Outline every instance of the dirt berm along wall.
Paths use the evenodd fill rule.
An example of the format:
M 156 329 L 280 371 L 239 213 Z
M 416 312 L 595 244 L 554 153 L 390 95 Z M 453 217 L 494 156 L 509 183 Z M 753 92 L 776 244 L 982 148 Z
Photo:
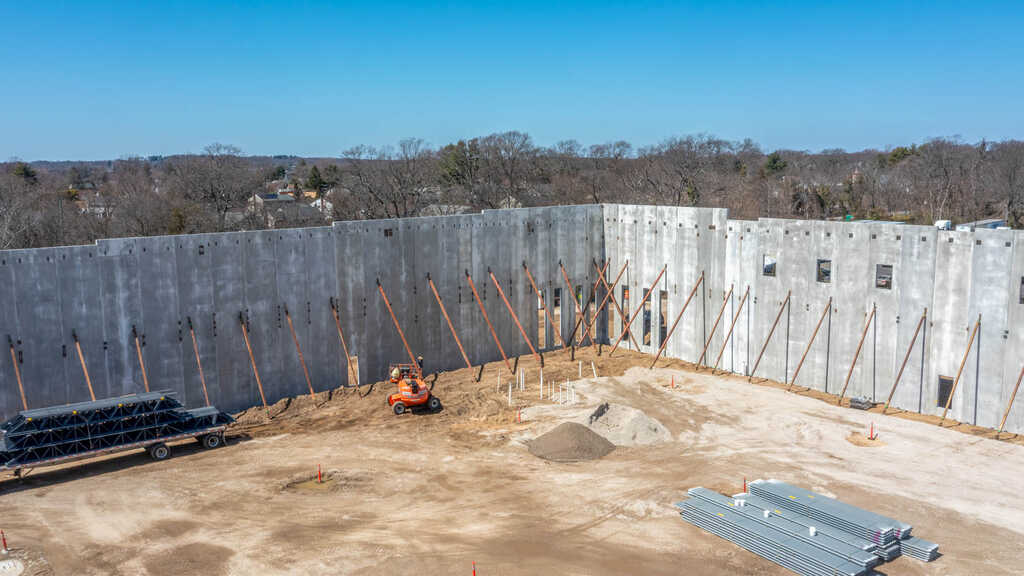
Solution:
M 376 284 L 380 280 L 414 353 L 425 357 L 427 372 L 466 365 L 428 282 L 433 282 L 472 364 L 501 358 L 471 290 L 468 273 L 507 356 L 531 353 L 489 274 L 493 273 L 533 344 L 547 350 L 558 345 L 553 328 L 567 340 L 577 320 L 572 291 L 585 303 L 605 261 L 610 284 L 628 261 L 614 295 L 631 314 L 649 289 L 653 293 L 630 329 L 641 351 L 656 353 L 698 279 L 704 277 L 666 347 L 666 355 L 695 362 L 708 342 L 705 362 L 742 374 L 750 373 L 773 324 L 780 318 L 755 375 L 789 381 L 820 318 L 825 317 L 798 376 L 797 385 L 835 392 L 842 389 L 862 333 L 864 342 L 845 394 L 884 401 L 909 348 L 911 352 L 893 400 L 895 407 L 926 413 L 940 413 L 979 316 L 981 321 L 951 404 L 950 418 L 991 427 L 998 426 L 1024 361 L 1024 231 L 953 232 L 918 226 L 765 219 L 750 221 L 729 220 L 724 209 L 612 205 L 589 205 L 488 211 L 472 215 L 346 222 L 315 228 L 104 240 L 89 246 L 0 251 L 0 336 L 6 349 L 9 335 L 30 408 L 89 399 L 89 391 L 75 345 L 77 337 L 97 398 L 143 390 L 142 363 L 152 389 L 173 389 L 188 407 L 205 403 L 194 349 L 199 354 L 211 402 L 231 411 L 261 403 L 239 317 L 248 322 L 251 348 L 268 402 L 309 391 L 287 320 L 292 322 L 316 391 L 355 383 L 342 350 L 331 305 L 333 301 L 360 382 L 383 379 L 389 362 L 409 360 Z M 10 352 L 0 353 L 0 419 L 23 408 Z M 537 304 L 524 263 L 550 306 L 558 305 L 557 327 L 538 323 Z M 615 341 L 623 321 L 603 311 L 596 324 L 598 340 Z M 1024 432 L 1022 399 L 1011 410 L 1005 429 Z M 910 343 L 925 308 L 928 316 L 911 349 Z M 635 348 L 631 337 L 620 345 Z

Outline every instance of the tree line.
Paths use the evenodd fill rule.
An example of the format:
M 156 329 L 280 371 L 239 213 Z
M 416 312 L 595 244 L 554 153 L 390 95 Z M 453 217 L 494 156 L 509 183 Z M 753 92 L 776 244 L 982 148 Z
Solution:
M 1013 140 L 971 143 L 945 138 L 884 150 L 764 151 L 752 140 L 730 141 L 703 134 L 677 137 L 639 148 L 621 140 L 588 146 L 567 139 L 549 147 L 537 146 L 526 132 L 508 131 L 434 147 L 417 138 L 405 139 L 390 147 L 356 146 L 333 158 L 245 156 L 236 147 L 214 143 L 201 153 L 163 157 L 131 157 L 102 162 L 23 162 L 15 160 L 0 164 L 0 249 L 91 243 L 100 238 L 259 229 L 267 227 L 321 225 L 331 220 L 390 218 L 469 212 L 492 208 L 591 203 L 626 203 L 729 208 L 732 218 L 782 217 L 823 219 L 848 217 L 928 223 L 945 218 L 958 222 L 994 217 L 1006 219 L 1014 228 L 1024 225 L 1024 142 Z M 254 196 L 295 198 L 286 216 L 270 221 Z

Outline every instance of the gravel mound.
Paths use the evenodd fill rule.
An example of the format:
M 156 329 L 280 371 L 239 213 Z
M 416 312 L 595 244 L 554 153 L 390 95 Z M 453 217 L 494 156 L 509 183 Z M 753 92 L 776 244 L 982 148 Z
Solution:
M 614 444 L 618 446 L 653 445 L 672 440 L 672 435 L 659 421 L 646 415 L 643 411 L 627 406 L 619 404 L 603 403 L 588 417 L 582 423 Z
M 575 422 L 564 422 L 550 431 L 529 442 L 528 447 L 530 453 L 540 458 L 560 462 L 572 462 L 598 459 L 612 452 L 616 446 L 600 435 L 583 425 Z

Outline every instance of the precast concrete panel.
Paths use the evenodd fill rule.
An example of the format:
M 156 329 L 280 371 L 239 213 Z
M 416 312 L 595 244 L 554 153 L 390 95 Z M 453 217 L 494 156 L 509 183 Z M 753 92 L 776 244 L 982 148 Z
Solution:
M 338 295 L 335 244 L 331 227 L 300 229 L 305 245 L 305 267 L 307 299 L 302 310 L 293 313 L 296 321 L 306 326 L 308 337 L 301 342 L 314 390 L 318 392 L 331 389 L 344 384 L 347 368 L 330 307 L 330 297 Z
M 177 289 L 182 336 L 179 342 L 183 381 L 179 384 L 181 391 L 179 399 L 185 406 L 201 406 L 206 403 L 202 387 L 204 378 L 211 403 L 217 404 L 223 397 L 219 388 L 218 372 L 210 369 L 217 366 L 217 349 L 213 331 L 213 314 L 216 310 L 214 296 L 215 286 L 212 242 L 218 235 L 178 235 L 175 253 Z M 203 371 L 201 379 L 194 350 L 198 349 Z M 190 319 L 196 340 L 194 349 L 189 328 Z
M 144 381 L 133 334 L 137 334 L 140 348 L 145 346 L 145 331 L 142 322 L 136 243 L 134 239 L 115 239 L 98 241 L 103 317 L 103 328 L 108 345 L 106 369 L 111 395 L 125 395 L 144 391 Z
M 840 393 L 846 385 L 846 397 L 871 396 L 871 377 L 870 363 L 865 361 L 874 342 L 869 328 L 858 356 L 856 352 L 874 301 L 868 297 L 866 285 L 870 266 L 869 262 L 872 238 L 869 225 L 861 223 L 845 223 L 838 227 L 835 258 L 833 262 L 833 281 L 835 285 L 836 302 L 833 307 L 832 328 L 833 353 L 830 364 L 829 393 Z
M 72 345 L 63 339 L 63 319 L 61 313 L 61 297 L 58 279 L 56 257 L 59 250 L 53 247 L 33 250 L 18 250 L 4 253 L 15 268 L 14 277 L 16 292 L 23 296 L 18 299 L 18 324 L 21 329 L 19 338 L 22 342 L 23 362 L 21 366 L 22 377 L 30 407 L 41 407 L 72 402 L 72 398 L 80 399 L 83 393 L 77 390 L 72 394 L 67 385 L 68 358 L 72 358 L 75 352 Z
M 1024 397 L 1019 389 L 1012 405 L 1009 404 L 1019 377 L 1024 366 L 1024 231 L 1014 231 L 1008 240 L 1012 243 L 1012 261 L 1009 282 L 1009 298 L 1007 314 L 1008 324 L 1002 383 L 999 399 L 1000 413 L 1000 421 L 1006 415 L 1005 430 L 1016 433 L 1024 432 Z M 1010 411 L 1006 412 L 1008 406 Z
M 959 365 L 966 350 L 971 330 L 976 320 L 976 316 L 972 317 L 969 306 L 970 286 L 972 271 L 973 234 L 966 231 L 940 232 L 937 244 L 934 282 L 936 287 L 929 326 L 931 364 L 925 381 L 923 409 L 925 413 L 942 413 L 944 403 L 939 401 L 939 376 L 955 379 Z M 958 419 L 963 412 L 963 395 L 962 388 L 953 397 L 950 407 L 950 416 Z
M 784 339 L 788 338 L 788 346 L 784 353 L 781 381 L 788 383 L 810 338 L 817 313 L 811 309 L 816 307 L 821 294 L 828 291 L 832 283 L 819 282 L 816 276 L 817 261 L 822 260 L 832 260 L 831 252 L 824 252 L 825 248 L 816 241 L 813 221 L 791 221 L 786 223 L 783 235 L 783 245 L 782 252 L 788 256 L 782 261 L 780 269 L 788 289 L 792 290 L 791 302 L 780 323 L 779 330 L 784 331 L 780 335 Z M 831 271 L 835 272 L 834 262 Z
M 242 243 L 245 280 L 245 316 L 249 331 L 249 339 L 267 403 L 271 404 L 285 396 L 290 388 L 284 379 L 282 363 L 290 335 L 286 335 L 285 321 L 277 284 L 276 247 L 278 231 L 262 231 L 246 232 Z
M 339 318 L 334 327 L 333 349 L 337 357 L 342 380 L 349 386 L 355 386 L 362 382 L 375 382 L 377 378 L 371 378 L 368 369 L 370 365 L 370 351 L 380 344 L 380 339 L 387 326 L 379 326 L 372 330 L 365 330 L 368 308 L 378 306 L 379 300 L 375 283 L 366 286 L 366 278 L 374 278 L 373 273 L 366 271 L 377 254 L 364 253 L 363 247 L 366 225 L 362 222 L 335 222 L 332 227 L 332 235 L 334 242 L 337 291 L 334 295 Z M 350 368 L 337 329 L 339 322 L 350 354 L 359 368 L 354 377 L 355 368 Z M 330 320 L 334 321 L 332 312 Z
M 1010 283 L 1012 264 L 1012 234 L 1008 231 L 984 229 L 977 229 L 974 234 L 974 244 L 972 252 L 971 283 L 969 317 L 976 319 L 980 314 L 982 321 L 965 368 L 965 374 L 960 384 L 962 390 L 957 392 L 963 399 L 963 411 L 958 419 L 964 422 L 991 428 L 998 427 L 1002 414 L 1001 398 L 1004 362 L 1006 352 L 1008 311 L 1010 304 Z
M 884 288 L 877 286 L 878 265 L 898 266 L 905 243 L 915 236 L 915 227 L 889 224 L 870 224 L 869 256 L 867 274 L 860 280 L 867 298 L 876 308 L 876 314 L 865 343 L 863 358 L 865 370 L 863 381 L 864 395 L 876 402 L 884 402 L 888 389 L 886 383 L 890 383 L 895 375 L 900 316 L 899 286 L 892 288 Z
M 303 229 L 286 229 L 278 231 L 274 240 L 277 300 L 276 305 L 282 318 L 277 349 L 281 359 L 281 379 L 279 386 L 282 395 L 291 396 L 308 394 L 309 390 L 294 341 L 284 312 L 290 315 L 296 338 L 304 349 L 304 357 L 309 353 L 309 324 L 306 320 L 306 306 L 309 301 L 309 292 L 306 256 L 306 237 L 303 233 Z
M 783 252 L 784 225 L 782 221 L 771 219 L 761 221 L 761 233 L 759 242 L 762 252 L 760 260 L 762 277 L 759 282 L 758 290 L 754 297 L 754 347 L 752 371 L 755 377 L 772 379 L 781 381 L 785 374 L 786 335 L 787 311 L 782 308 L 791 287 L 790 281 L 792 272 L 788 272 L 787 263 L 790 259 L 789 255 Z M 765 267 L 770 268 L 771 260 L 774 260 L 774 275 L 764 275 Z M 772 326 L 778 316 L 778 321 L 773 333 Z M 780 317 L 779 310 L 783 310 Z
M 18 295 L 14 279 L 14 264 L 9 261 L 10 253 L 0 253 L 0 304 L 0 340 L 3 349 L 0 353 L 0 414 L 14 414 L 23 409 L 15 371 L 18 354 L 23 355 L 23 344 L 20 339 L 20 331 L 17 322 Z M 10 342 L 15 345 L 15 358 L 10 355 Z M 21 368 L 20 363 L 17 368 Z
M 245 299 L 244 232 L 213 235 L 212 245 L 205 246 L 212 263 L 213 299 L 214 307 L 205 330 L 201 330 L 197 335 L 201 358 L 211 344 L 216 351 L 216 364 L 204 364 L 204 374 L 214 374 L 218 384 L 216 394 L 210 398 L 220 409 L 232 411 L 260 405 L 260 399 L 241 328 L 239 317 L 246 308 Z
M 931 305 L 933 296 L 937 234 L 937 228 L 925 226 L 915 227 L 903 234 L 903 245 L 899 262 L 893 265 L 892 289 L 899 296 L 899 321 L 898 336 L 895 346 L 895 371 L 889 379 L 882 380 L 882 390 L 887 397 L 892 388 L 904 358 L 908 358 L 906 366 L 894 393 L 892 404 L 896 407 L 907 410 L 920 411 L 923 405 L 922 392 L 924 383 L 929 337 L 928 320 L 922 325 L 908 357 L 907 353 L 922 315 Z
M 626 316 L 626 321 L 619 328 L 615 340 L 621 339 L 619 346 L 629 349 L 635 349 L 632 340 L 628 334 L 624 335 L 625 327 L 637 309 L 640 297 L 644 263 L 641 253 L 643 249 L 639 239 L 638 206 L 623 205 L 619 207 L 620 252 L 629 260 L 630 264 L 621 285 L 627 288 L 629 294 L 628 307 L 623 307 L 623 311 Z M 622 288 L 617 288 L 616 298 L 619 298 L 620 307 L 623 303 L 622 296 Z M 636 334 L 635 326 L 629 325 L 629 334 Z
M 176 251 L 177 241 L 175 237 L 138 238 L 137 245 L 141 251 L 137 253 L 138 261 L 140 300 L 142 304 L 142 323 L 145 327 L 146 343 L 143 352 L 152 390 L 173 389 L 183 394 L 183 383 L 181 346 L 184 334 L 178 307 L 179 285 L 177 278 Z
M 59 248 L 56 255 L 64 338 L 70 347 L 74 346 L 74 334 L 78 337 L 96 398 L 110 397 L 109 379 L 106 373 L 106 354 L 108 346 L 103 330 L 101 287 L 97 246 L 75 246 Z M 71 397 L 86 401 L 90 398 L 85 376 L 77 353 L 69 355 L 67 373 Z

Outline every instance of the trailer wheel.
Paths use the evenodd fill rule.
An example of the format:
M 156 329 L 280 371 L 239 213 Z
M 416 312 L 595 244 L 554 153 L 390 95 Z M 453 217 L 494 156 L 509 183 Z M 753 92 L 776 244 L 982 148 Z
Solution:
M 202 445 L 205 449 L 214 449 L 220 447 L 223 443 L 223 436 L 217 433 L 210 433 L 202 436 L 200 441 Z
M 163 443 L 158 443 L 148 447 L 147 449 L 151 458 L 158 461 L 167 459 L 170 454 L 169 448 Z

